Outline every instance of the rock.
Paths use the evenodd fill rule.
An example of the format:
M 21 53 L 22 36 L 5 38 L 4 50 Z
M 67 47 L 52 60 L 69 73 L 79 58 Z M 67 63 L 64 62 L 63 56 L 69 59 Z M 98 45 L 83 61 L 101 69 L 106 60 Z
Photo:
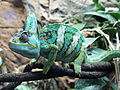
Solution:
M 14 7 L 15 6 L 11 3 L 3 1 L 4 2 L 0 2 L 0 19 L 1 23 L 0 21 L 0 27 L 21 27 L 23 25 L 22 20 L 26 19 L 25 18 L 25 14 L 26 14 L 23 8 L 22 6 L 22 8 L 18 8 Z
M 17 67 L 22 64 L 28 63 L 28 59 L 26 60 L 25 61 L 26 57 L 25 59 L 24 57 L 20 55 L 15 53 L 9 49 L 8 44 L 8 43 L 10 39 L 14 34 L 15 32 L 20 30 L 23 25 L 23 21 L 25 21 L 26 11 L 23 5 L 24 4 L 18 3 L 20 4 L 16 3 L 16 0 L 9 0 L 7 1 L 1 1 L 0 4 L 0 22 L 1 20 L 0 25 L 0 38 L 1 48 L 3 49 L 1 53 L 5 56 L 6 56 L 5 63 L 6 61 L 6 65 L 9 71 L 11 72 L 14 68 L 15 67 Z M 15 1 L 14 3 L 12 2 Z M 16 5 L 18 6 L 15 6 Z
M 63 21 L 64 19 L 72 17 L 76 17 L 80 18 L 81 14 L 83 13 L 85 8 L 89 5 L 92 4 L 92 1 L 90 0 L 85 1 L 81 0 L 40 0 L 37 2 L 39 3 L 34 6 L 35 5 L 33 5 L 36 9 L 37 12 L 36 12 L 40 19 L 42 21 L 46 20 L 47 21 L 50 23 L 57 23 L 55 22 L 59 23 Z M 107 1 L 105 0 L 100 0 L 103 1 Z M 28 2 L 32 1 L 34 0 L 31 0 Z M 46 24 L 48 24 L 47 22 Z

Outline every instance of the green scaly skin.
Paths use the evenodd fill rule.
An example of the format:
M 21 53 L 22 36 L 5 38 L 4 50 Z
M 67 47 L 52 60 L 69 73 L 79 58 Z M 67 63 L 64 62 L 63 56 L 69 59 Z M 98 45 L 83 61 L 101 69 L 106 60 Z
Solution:
M 83 44 L 84 42 L 84 38 L 82 34 L 76 29 L 70 26 L 62 24 L 53 24 L 45 26 L 40 30 L 38 28 L 37 21 L 35 16 L 33 12 L 31 12 L 27 14 L 27 17 L 22 30 L 21 31 L 21 32 L 15 34 L 12 38 L 9 43 L 9 47 L 14 51 L 26 57 L 31 58 L 32 58 L 32 61 L 30 63 L 31 65 L 36 62 L 39 58 L 41 55 L 49 60 L 46 62 L 42 62 L 44 66 L 43 69 L 43 73 L 46 74 L 50 68 L 52 64 L 56 61 L 61 61 L 64 63 L 73 63 L 74 65 L 75 72 L 77 73 L 81 72 L 81 65 L 83 61 L 86 63 L 91 62 L 95 62 L 111 60 L 112 58 L 120 56 L 120 51 L 115 51 L 117 50 L 112 51 L 108 51 L 106 52 L 101 56 L 97 57 L 93 60 L 89 59 L 87 53 L 87 52 Z
M 0 68 L 2 66 L 3 62 L 3 60 L 1 56 L 0 57 Z

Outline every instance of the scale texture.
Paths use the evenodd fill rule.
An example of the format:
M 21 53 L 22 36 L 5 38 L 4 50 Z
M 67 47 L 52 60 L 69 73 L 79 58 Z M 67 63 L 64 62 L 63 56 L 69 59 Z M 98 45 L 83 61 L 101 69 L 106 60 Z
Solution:
M 82 72 L 81 71 L 81 65 L 84 61 L 84 63 L 93 62 L 107 61 L 112 59 L 112 58 L 120 56 L 120 51 L 112 50 L 114 51 L 108 51 L 93 59 L 88 58 L 87 51 L 84 46 L 83 44 L 84 42 L 84 38 L 80 31 L 68 25 L 60 24 L 53 24 L 45 26 L 41 29 L 39 31 L 37 21 L 34 13 L 33 12 L 29 12 L 27 15 L 26 20 L 23 27 L 21 31 L 15 34 L 11 39 L 9 43 L 9 47 L 14 51 L 24 56 L 32 59 L 30 63 L 31 65 L 36 62 L 39 58 L 41 56 L 42 56 L 48 59 L 48 61 L 42 61 L 43 65 L 44 65 L 43 69 L 43 73 L 46 74 L 50 68 L 52 64 L 56 61 L 61 61 L 65 64 L 66 63 L 70 63 L 74 64 L 74 68 L 76 73 Z

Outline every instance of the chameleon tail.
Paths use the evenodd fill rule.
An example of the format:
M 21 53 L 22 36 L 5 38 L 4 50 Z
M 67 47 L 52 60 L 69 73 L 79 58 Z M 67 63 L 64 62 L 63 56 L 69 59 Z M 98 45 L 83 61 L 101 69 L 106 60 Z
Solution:
M 119 57 L 120 57 L 120 50 L 112 50 L 110 51 L 106 51 L 97 57 L 90 59 L 92 58 L 88 58 L 88 61 L 87 59 L 86 63 L 91 62 L 96 62 L 105 61 L 109 61 L 114 58 Z

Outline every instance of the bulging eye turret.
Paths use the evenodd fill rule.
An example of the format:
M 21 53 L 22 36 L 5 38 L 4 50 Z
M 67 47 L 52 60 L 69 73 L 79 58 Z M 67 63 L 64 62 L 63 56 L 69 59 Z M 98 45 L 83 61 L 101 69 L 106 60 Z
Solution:
M 25 43 L 29 41 L 29 39 L 27 35 L 28 34 L 24 34 L 24 32 L 19 39 L 21 42 Z

